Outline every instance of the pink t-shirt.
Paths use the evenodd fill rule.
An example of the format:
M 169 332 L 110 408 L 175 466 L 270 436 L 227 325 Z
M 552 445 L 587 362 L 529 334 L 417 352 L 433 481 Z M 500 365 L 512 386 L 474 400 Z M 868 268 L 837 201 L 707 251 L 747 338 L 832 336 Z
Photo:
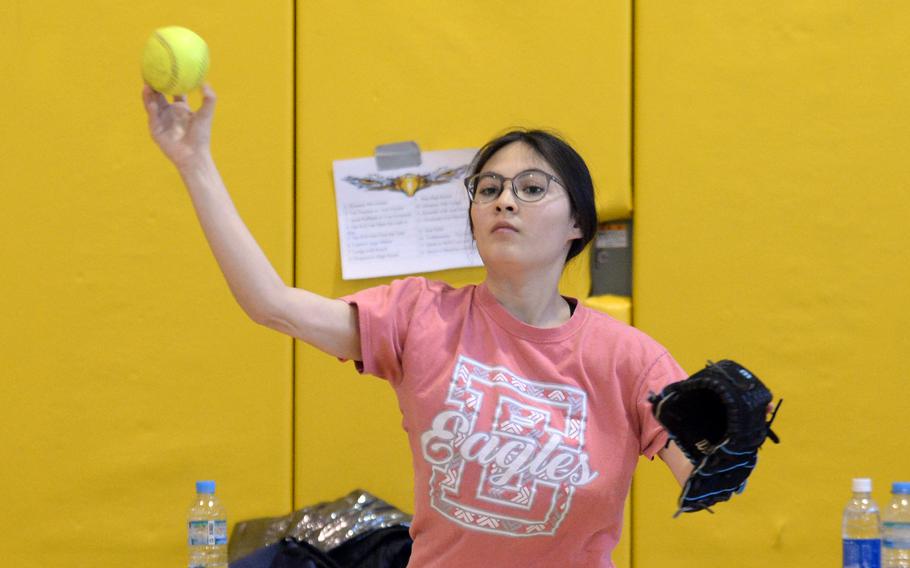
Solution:
M 484 284 L 455 289 L 443 283 L 413 276 L 342 298 L 358 307 L 363 361 L 356 364 L 359 370 L 388 380 L 395 390 L 411 448 L 415 475 L 411 568 L 484 566 L 613 567 L 610 555 L 620 536 L 624 503 L 639 454 L 652 458 L 666 444 L 667 434 L 652 416 L 646 396 L 687 375 L 661 345 L 640 331 L 579 303 L 569 321 L 556 328 L 538 328 L 525 324 L 504 310 Z

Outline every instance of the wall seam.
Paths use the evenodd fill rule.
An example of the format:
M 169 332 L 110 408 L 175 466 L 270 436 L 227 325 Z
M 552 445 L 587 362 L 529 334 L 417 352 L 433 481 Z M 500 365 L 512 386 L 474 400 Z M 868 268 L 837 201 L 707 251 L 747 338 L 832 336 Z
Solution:
M 630 207 L 631 211 L 630 218 L 634 221 L 636 211 L 635 200 L 635 94 L 636 52 L 635 48 L 636 32 L 636 9 L 635 0 L 629 0 L 630 14 L 629 55 L 629 177 Z M 635 480 L 633 475 L 629 493 L 630 506 L 629 525 L 629 568 L 635 568 L 636 564 L 635 545 Z M 629 317 L 630 325 L 635 326 L 635 305 L 634 294 L 635 272 L 635 257 L 638 247 L 634 246 L 635 232 L 632 233 L 632 251 L 630 257 L 630 300 Z
M 297 254 L 297 243 L 298 239 L 297 228 L 298 215 L 297 202 L 297 92 L 297 0 L 290 0 L 290 7 L 292 24 L 291 39 L 292 52 L 291 57 L 291 160 L 291 195 L 292 199 L 291 222 L 292 286 L 298 287 Z M 297 419 L 296 388 L 296 372 L 298 352 L 297 340 L 291 336 L 291 361 L 290 394 L 291 415 L 290 424 L 291 429 L 290 438 L 290 462 L 291 466 L 290 479 L 290 511 L 293 512 L 295 507 L 297 459 L 296 446 Z

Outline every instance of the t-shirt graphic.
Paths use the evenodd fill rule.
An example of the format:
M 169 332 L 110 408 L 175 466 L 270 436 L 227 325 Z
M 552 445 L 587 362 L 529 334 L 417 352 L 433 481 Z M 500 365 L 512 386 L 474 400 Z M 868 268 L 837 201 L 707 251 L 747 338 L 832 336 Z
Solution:
M 591 470 L 585 444 L 587 397 L 584 391 L 575 386 L 531 380 L 502 367 L 489 366 L 461 355 L 455 364 L 443 410 L 436 414 L 430 429 L 422 432 L 421 443 L 424 461 L 433 466 L 429 486 L 430 506 L 450 520 L 469 529 L 516 537 L 554 535 L 570 509 L 576 487 L 586 485 L 599 475 Z

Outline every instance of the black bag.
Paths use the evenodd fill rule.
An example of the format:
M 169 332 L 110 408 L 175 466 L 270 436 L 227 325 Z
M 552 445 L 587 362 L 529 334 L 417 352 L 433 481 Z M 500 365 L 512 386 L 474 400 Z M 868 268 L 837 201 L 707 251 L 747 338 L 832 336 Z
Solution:
M 406 526 L 393 526 L 365 533 L 345 542 L 326 553 L 304 541 L 289 537 L 259 550 L 231 564 L 229 568 L 405 568 L 409 560 L 412 541 Z

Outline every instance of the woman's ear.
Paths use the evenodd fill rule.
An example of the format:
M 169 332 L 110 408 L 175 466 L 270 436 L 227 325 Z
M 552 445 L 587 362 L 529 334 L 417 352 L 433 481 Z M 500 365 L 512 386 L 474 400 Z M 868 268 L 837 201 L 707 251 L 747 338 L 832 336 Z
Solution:
M 570 235 L 572 240 L 582 238 L 582 232 L 580 228 L 578 222 L 574 223 Z

